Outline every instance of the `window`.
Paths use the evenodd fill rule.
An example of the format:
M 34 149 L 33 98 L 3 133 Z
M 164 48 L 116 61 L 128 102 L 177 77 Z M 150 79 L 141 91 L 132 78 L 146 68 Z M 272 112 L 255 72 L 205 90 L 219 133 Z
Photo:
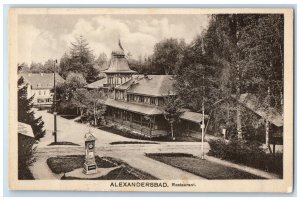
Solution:
M 44 92 L 44 95 L 46 95 L 46 89 Z
M 126 96 L 128 97 L 128 101 L 133 101 L 134 100 L 134 96 L 130 94 L 131 95 Z
M 140 96 L 140 102 L 144 102 L 144 96 Z
M 150 104 L 150 97 L 145 97 L 145 102 L 149 104 Z
M 40 89 L 39 91 L 39 95 L 43 94 L 42 93 Z
M 158 98 L 155 98 L 155 105 L 158 105 Z
M 44 99 L 37 99 L 38 104 L 39 103 L 43 103 L 44 101 Z
M 153 104 L 154 106 L 155 102 L 155 98 L 152 98 L 151 96 L 150 100 L 150 104 Z

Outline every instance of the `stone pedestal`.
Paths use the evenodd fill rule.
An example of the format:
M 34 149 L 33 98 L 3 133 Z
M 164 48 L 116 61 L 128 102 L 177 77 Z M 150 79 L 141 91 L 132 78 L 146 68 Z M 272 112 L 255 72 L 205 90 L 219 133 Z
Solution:
M 93 174 L 97 173 L 97 164 L 95 163 L 91 163 L 85 162 L 84 165 L 83 173 L 88 174 Z

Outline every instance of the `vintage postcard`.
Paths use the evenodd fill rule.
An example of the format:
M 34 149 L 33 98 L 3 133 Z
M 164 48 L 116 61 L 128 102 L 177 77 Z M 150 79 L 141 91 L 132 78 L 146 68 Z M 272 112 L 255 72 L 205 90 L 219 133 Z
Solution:
M 293 9 L 256 9 L 144 8 L 133 9 L 111 8 L 78 9 L 56 8 L 11 8 L 9 15 L 9 185 L 11 190 L 107 191 L 160 192 L 293 192 Z

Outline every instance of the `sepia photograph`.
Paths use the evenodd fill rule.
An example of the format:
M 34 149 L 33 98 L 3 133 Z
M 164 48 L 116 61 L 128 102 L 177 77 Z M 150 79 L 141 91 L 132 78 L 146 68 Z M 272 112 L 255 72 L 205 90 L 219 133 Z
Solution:
M 291 192 L 293 187 L 293 9 L 286 9 L 151 9 L 100 9 L 11 8 L 9 18 L 9 173 L 10 190 L 127 191 L 196 192 Z

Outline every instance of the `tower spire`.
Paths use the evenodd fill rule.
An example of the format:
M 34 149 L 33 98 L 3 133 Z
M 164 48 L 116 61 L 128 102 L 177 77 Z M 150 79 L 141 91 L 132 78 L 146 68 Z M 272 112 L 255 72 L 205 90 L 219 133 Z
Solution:
M 119 37 L 119 41 L 118 46 L 119 44 L 120 49 L 124 51 L 124 50 L 121 43 L 120 34 Z

